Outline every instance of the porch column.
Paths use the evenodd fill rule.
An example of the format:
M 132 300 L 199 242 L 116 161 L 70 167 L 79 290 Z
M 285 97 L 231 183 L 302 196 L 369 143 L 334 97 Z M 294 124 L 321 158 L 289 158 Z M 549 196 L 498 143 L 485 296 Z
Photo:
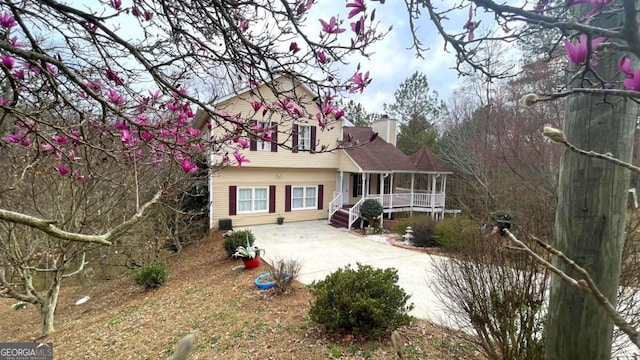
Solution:
M 361 177 L 362 179 L 362 191 L 361 198 L 364 199 L 366 194 L 368 193 L 368 185 L 367 187 L 368 182 L 367 179 L 368 175 L 367 173 L 363 173 Z
M 337 187 L 336 185 L 336 189 L 339 189 L 340 194 L 343 195 L 344 191 L 343 186 L 344 182 L 343 180 L 344 172 L 341 170 L 339 173 L 339 183 Z M 343 205 L 345 201 L 344 196 L 342 196 L 341 206 Z
M 411 175 L 411 180 L 410 203 L 410 216 L 413 216 L 413 212 L 414 196 L 414 187 L 415 173 L 412 172 Z
M 380 198 L 380 202 L 383 208 L 383 212 L 380 217 L 380 225 L 381 229 L 383 226 L 384 212 L 385 208 L 384 203 L 384 187 L 385 179 L 384 174 L 379 174 L 378 179 L 378 185 L 380 188 L 380 192 L 379 196 Z
M 389 175 L 390 191 L 389 193 L 390 197 L 389 204 L 390 208 L 393 208 L 394 191 L 394 187 L 393 180 L 395 175 L 394 173 L 390 173 Z M 388 214 L 388 219 L 391 219 L 392 214 L 390 211 Z M 384 187 L 384 183 L 383 181 L 383 185 Z
M 436 190 L 436 186 L 438 174 L 432 174 L 431 177 L 432 177 L 431 190 L 430 200 L 431 206 L 431 212 L 432 218 L 436 219 L 435 212 L 435 204 Z
M 446 184 L 447 174 L 443 175 L 442 184 L 442 190 L 443 203 L 442 201 L 443 210 L 445 209 L 446 191 Z

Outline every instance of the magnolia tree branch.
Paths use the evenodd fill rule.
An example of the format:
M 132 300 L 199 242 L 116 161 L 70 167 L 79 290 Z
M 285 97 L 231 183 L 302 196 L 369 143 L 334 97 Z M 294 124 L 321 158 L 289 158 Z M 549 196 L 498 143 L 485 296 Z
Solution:
M 592 151 L 587 151 L 579 148 L 569 142 L 566 137 L 564 133 L 560 130 L 555 128 L 549 127 L 545 127 L 543 131 L 543 135 L 547 137 L 551 140 L 564 145 L 572 151 L 585 156 L 604 160 L 625 168 L 632 171 L 632 172 L 640 174 L 640 167 L 636 166 L 632 164 L 616 158 L 609 154 L 604 154 Z
M 27 226 L 41 231 L 53 237 L 64 240 L 88 243 L 96 243 L 106 245 L 111 245 L 113 240 L 125 232 L 142 219 L 146 210 L 158 201 L 163 193 L 162 190 L 155 194 L 151 200 L 141 206 L 138 211 L 127 220 L 118 225 L 107 232 L 99 235 L 92 235 L 69 232 L 61 229 L 54 225 L 55 221 L 48 220 L 4 209 L 0 209 L 0 220 L 6 221 Z
M 618 314 L 615 308 L 611 303 L 601 292 L 587 271 L 561 252 L 550 245 L 535 237 L 532 238 L 549 253 L 557 257 L 580 275 L 582 279 L 576 280 L 557 267 L 556 267 L 536 253 L 524 243 L 518 239 L 507 228 L 505 231 L 511 241 L 517 245 L 515 249 L 526 252 L 542 265 L 558 276 L 569 285 L 577 289 L 590 294 L 596 301 L 606 312 L 614 322 L 616 326 L 622 330 L 629 338 L 633 344 L 640 349 L 640 332 Z

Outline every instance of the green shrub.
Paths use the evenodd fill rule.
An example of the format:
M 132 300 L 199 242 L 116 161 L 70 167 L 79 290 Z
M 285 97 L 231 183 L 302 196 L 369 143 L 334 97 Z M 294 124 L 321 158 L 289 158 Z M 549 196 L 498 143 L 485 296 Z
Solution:
M 383 208 L 379 201 L 374 199 L 366 199 L 362 204 L 360 210 L 360 217 L 361 217 L 369 221 L 371 227 L 376 227 L 376 220 L 383 212 Z
M 397 285 L 398 278 L 397 269 L 375 269 L 368 265 L 357 264 L 357 271 L 349 266 L 340 269 L 330 274 L 323 281 L 315 281 L 310 285 L 310 289 L 315 298 L 309 313 L 311 319 L 323 325 L 327 331 L 338 332 L 344 331 L 349 333 L 370 336 L 375 338 L 383 336 L 386 331 L 408 323 L 411 318 L 407 313 L 413 308 L 413 304 L 407 305 L 410 295 Z
M 137 285 L 144 286 L 149 289 L 153 288 L 157 288 L 164 284 L 168 280 L 169 270 L 165 262 L 156 262 L 151 264 L 147 265 L 136 271 L 133 275 L 134 280 Z
M 480 237 L 480 230 L 477 222 L 465 216 L 454 217 L 446 218 L 436 224 L 435 234 L 436 240 L 445 250 L 456 251 L 461 251 L 466 247 L 471 246 L 470 242 Z
M 252 246 L 255 241 L 255 237 L 250 230 L 234 230 L 224 241 L 223 246 L 225 251 L 230 258 L 234 254 L 239 246 L 247 246 L 247 240 L 249 241 L 249 245 Z
M 406 233 L 406 229 L 410 226 L 412 228 L 414 237 L 412 241 L 415 246 L 428 247 L 438 246 L 435 236 L 436 222 L 429 216 L 420 215 L 422 216 L 416 216 L 404 219 L 399 222 L 392 227 L 393 232 L 403 235 Z

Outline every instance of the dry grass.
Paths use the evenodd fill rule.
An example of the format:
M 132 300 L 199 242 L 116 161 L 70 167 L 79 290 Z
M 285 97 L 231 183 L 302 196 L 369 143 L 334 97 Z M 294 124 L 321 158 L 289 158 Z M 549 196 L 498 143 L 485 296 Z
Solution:
M 171 272 L 168 282 L 158 290 L 148 291 L 134 285 L 130 276 L 101 283 L 94 286 L 70 287 L 63 289 L 56 314 L 56 332 L 42 341 L 53 342 L 56 359 L 164 359 L 170 356 L 178 340 L 188 333 L 194 333 L 197 341 L 190 359 L 397 359 L 389 340 L 360 342 L 350 336 L 330 336 L 322 332 L 307 316 L 311 295 L 303 284 L 295 283 L 295 291 L 279 296 L 255 289 L 253 279 L 268 268 L 265 264 L 255 270 L 236 272 L 231 269 L 241 263 L 236 260 L 229 260 L 222 248 L 220 236 L 214 236 L 208 240 L 191 245 L 169 260 Z M 399 330 L 405 337 L 405 359 L 481 359 L 476 347 L 458 334 L 422 321 Z M 0 341 L 31 341 L 38 336 L 38 315 L 33 305 L 22 311 L 11 310 L 10 305 L 16 301 L 0 298 Z M 85 294 L 91 296 L 91 301 L 75 307 L 74 302 Z

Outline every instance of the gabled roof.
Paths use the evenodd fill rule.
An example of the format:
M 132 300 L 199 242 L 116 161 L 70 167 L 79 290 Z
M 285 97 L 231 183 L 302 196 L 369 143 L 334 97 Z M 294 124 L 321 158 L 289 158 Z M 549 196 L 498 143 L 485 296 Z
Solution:
M 427 149 L 428 158 L 422 157 L 418 159 L 429 159 L 430 162 L 423 161 L 415 162 L 412 157 L 406 155 L 396 147 L 377 136 L 372 142 L 371 139 L 375 134 L 371 128 L 354 126 L 343 128 L 343 140 L 341 144 L 344 150 L 355 163 L 365 171 L 394 172 L 451 172 Z
M 425 146 L 418 151 L 414 154 L 409 157 L 415 166 L 423 171 L 437 172 L 444 173 L 452 173 L 442 162 L 439 158 L 438 158 Z
M 372 142 L 371 139 L 375 134 L 371 128 L 354 126 L 342 128 L 344 135 L 341 144 L 344 150 L 355 163 L 365 171 L 398 172 L 452 173 L 427 147 L 424 147 L 412 156 L 408 156 L 391 144 L 376 136 Z
M 219 104 L 233 98 L 241 95 L 258 88 L 265 84 L 259 84 L 257 85 L 251 85 L 237 91 L 234 91 L 217 99 L 215 99 L 214 104 L 215 105 Z M 294 87 L 300 86 L 314 96 L 319 96 L 316 92 L 307 85 L 303 83 L 298 81 L 296 78 L 289 75 L 281 74 L 283 75 L 274 76 L 272 80 L 266 82 L 274 84 L 285 78 L 296 83 Z

